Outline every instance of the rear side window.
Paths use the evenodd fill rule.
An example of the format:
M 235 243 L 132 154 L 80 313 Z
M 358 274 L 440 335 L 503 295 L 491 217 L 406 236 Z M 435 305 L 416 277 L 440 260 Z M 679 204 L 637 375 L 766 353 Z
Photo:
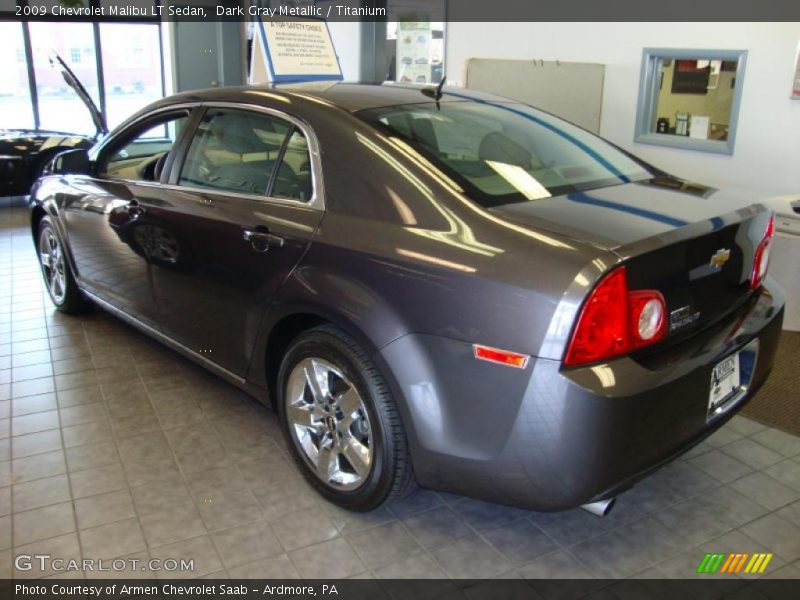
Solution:
M 178 184 L 215 190 L 305 200 L 311 198 L 310 183 L 311 179 L 307 145 L 303 136 L 291 123 L 269 115 L 244 110 L 212 109 L 207 112 L 196 130 L 179 177 Z
M 310 200 L 313 194 L 311 168 L 307 141 L 305 137 L 299 130 L 295 129 L 290 136 L 279 166 L 271 193 L 271 197 L 304 201 Z
M 644 179 L 651 176 L 643 166 L 600 138 L 557 118 L 524 105 L 498 102 L 467 102 L 442 102 L 439 107 L 433 104 L 395 106 L 363 111 L 359 115 L 391 136 L 401 138 L 464 188 L 472 199 L 485 206 L 541 199 L 556 195 L 599 188 Z

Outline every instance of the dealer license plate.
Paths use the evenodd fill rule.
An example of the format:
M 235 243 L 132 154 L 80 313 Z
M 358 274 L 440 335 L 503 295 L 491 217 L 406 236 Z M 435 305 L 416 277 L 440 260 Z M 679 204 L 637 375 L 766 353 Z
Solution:
M 716 365 L 712 371 L 708 411 L 709 417 L 713 416 L 719 407 L 739 390 L 741 386 L 740 375 L 740 366 L 739 355 L 738 353 L 725 359 Z

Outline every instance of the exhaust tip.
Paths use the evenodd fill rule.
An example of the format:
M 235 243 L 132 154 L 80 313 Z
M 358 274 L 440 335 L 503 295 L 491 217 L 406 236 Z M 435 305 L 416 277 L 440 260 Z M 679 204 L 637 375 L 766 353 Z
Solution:
M 616 498 L 612 496 L 612 498 L 602 500 L 582 505 L 581 508 L 594 515 L 600 517 L 606 516 L 611 510 L 615 504 Z

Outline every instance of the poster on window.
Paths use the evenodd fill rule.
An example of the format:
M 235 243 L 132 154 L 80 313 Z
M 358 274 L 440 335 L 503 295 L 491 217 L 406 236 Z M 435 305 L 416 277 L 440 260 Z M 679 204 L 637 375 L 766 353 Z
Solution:
M 431 53 L 432 31 L 430 22 L 402 22 L 398 22 L 397 37 L 396 66 L 396 81 L 404 83 L 431 83 L 431 67 L 430 63 Z
M 798 49 L 796 55 L 794 78 L 791 98 L 795 100 L 800 100 L 800 44 L 798 44 Z

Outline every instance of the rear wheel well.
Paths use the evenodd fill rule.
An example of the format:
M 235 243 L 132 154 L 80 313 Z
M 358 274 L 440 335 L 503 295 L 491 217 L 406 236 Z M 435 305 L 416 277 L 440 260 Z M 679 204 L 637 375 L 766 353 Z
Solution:
M 277 323 L 271 331 L 267 342 L 265 371 L 270 401 L 274 409 L 277 409 L 277 380 L 281 362 L 290 344 L 303 332 L 329 322 L 315 314 L 301 313 L 287 316 Z

